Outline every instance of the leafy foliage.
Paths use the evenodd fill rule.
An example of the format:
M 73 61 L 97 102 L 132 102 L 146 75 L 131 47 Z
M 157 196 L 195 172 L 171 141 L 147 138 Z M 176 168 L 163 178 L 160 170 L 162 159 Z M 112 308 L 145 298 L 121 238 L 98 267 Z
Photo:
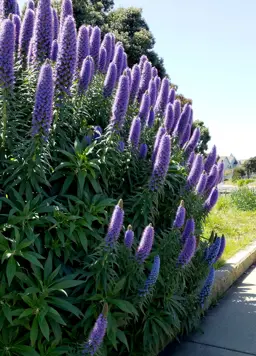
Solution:
M 247 187 L 242 187 L 237 191 L 233 192 L 231 196 L 232 201 L 237 208 L 244 211 L 255 211 L 256 209 L 256 194 L 255 190 L 251 189 Z

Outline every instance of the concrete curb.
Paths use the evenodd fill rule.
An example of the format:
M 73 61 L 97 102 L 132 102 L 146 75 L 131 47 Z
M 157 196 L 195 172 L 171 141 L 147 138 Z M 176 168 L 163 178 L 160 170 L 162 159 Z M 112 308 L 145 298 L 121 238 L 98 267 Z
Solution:
M 226 262 L 225 265 L 218 270 L 216 270 L 215 279 L 211 294 L 209 301 L 209 304 L 211 304 L 223 295 L 233 284 L 256 260 L 256 241 L 255 241 L 243 250 L 240 251 Z

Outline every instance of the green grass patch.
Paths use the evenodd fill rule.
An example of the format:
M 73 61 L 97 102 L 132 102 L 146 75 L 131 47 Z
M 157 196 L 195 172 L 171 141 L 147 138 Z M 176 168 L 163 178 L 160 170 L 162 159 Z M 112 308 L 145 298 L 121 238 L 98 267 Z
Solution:
M 230 196 L 221 196 L 216 206 L 206 220 L 204 228 L 204 236 L 209 237 L 213 229 L 219 236 L 224 234 L 226 238 L 226 248 L 218 267 L 224 263 L 229 258 L 252 242 L 256 239 L 256 211 L 243 211 L 239 210 L 233 205 Z

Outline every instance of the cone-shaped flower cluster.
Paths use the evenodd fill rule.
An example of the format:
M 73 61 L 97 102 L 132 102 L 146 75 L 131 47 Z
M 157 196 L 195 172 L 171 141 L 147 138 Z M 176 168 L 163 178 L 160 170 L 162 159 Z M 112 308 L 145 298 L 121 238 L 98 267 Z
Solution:
M 124 214 L 123 207 L 123 202 L 121 199 L 118 204 L 119 205 L 116 205 L 112 215 L 107 234 L 105 238 L 105 242 L 107 247 L 113 247 L 119 236 L 123 225 Z
M 77 45 L 77 69 L 80 70 L 84 60 L 89 54 L 89 49 L 90 51 L 89 44 L 89 36 L 87 28 L 85 25 L 81 26 L 78 32 Z
M 215 241 L 210 245 L 208 249 L 207 254 L 206 260 L 209 265 L 210 265 L 214 264 L 220 251 L 222 241 L 221 238 L 217 237 L 216 237 Z
M 165 111 L 167 103 L 168 103 L 169 88 L 170 84 L 168 79 L 166 78 L 165 77 L 162 81 L 160 91 L 158 95 L 155 110 L 155 112 L 160 115 L 163 115 Z
M 168 171 L 171 155 L 171 139 L 170 135 L 165 134 L 161 139 L 154 164 L 151 178 L 149 186 L 152 191 L 156 190 L 163 184 Z
M 41 68 L 37 86 L 35 102 L 32 121 L 32 136 L 41 135 L 44 140 L 47 140 L 49 133 L 52 121 L 52 115 L 53 93 L 53 78 L 52 69 L 50 64 L 46 63 Z
M 107 316 L 102 313 L 101 313 L 96 321 L 94 326 L 91 332 L 88 340 L 85 344 L 84 347 L 83 354 L 88 355 L 95 355 L 99 349 L 103 341 L 107 328 Z
M 99 59 L 99 55 L 101 42 L 101 32 L 100 28 L 96 26 L 96 27 L 93 28 L 92 33 L 90 37 L 90 54 L 94 60 L 95 64 L 95 67 L 98 68 Z
M 195 157 L 195 153 L 196 152 L 192 151 L 188 158 L 187 162 L 187 166 L 189 170 L 190 170 L 193 164 Z
M 193 131 L 193 133 L 185 149 L 185 154 L 188 156 L 192 153 L 197 146 L 199 142 L 200 138 L 200 130 L 201 129 L 197 128 Z
M 217 183 L 218 177 L 218 171 L 216 163 L 215 165 L 213 165 L 210 171 L 209 175 L 207 179 L 206 187 L 206 191 L 210 191 Z
M 196 187 L 196 192 L 200 195 L 202 195 L 205 191 L 206 186 L 208 177 L 206 172 L 204 170 L 200 177 L 198 183 Z
M 209 212 L 215 205 L 217 203 L 218 197 L 218 190 L 215 186 L 215 188 L 213 188 L 209 196 L 205 202 L 204 205 L 204 209 Z
M 139 263 L 143 263 L 150 253 L 153 245 L 154 239 L 154 229 L 151 224 L 145 228 L 143 232 L 142 237 L 139 244 L 136 254 L 136 258 Z
M 115 46 L 114 54 L 113 63 L 115 63 L 117 70 L 117 78 L 119 78 L 122 72 L 123 68 L 123 62 L 124 50 L 122 45 L 117 43 Z
M 191 106 L 188 104 L 186 104 L 183 109 L 182 113 L 178 121 L 174 130 L 173 135 L 179 138 L 180 142 L 182 141 L 183 136 L 190 121 L 191 111 Z
M 216 146 L 214 145 L 212 149 L 208 155 L 205 161 L 204 168 L 207 173 L 209 173 L 211 169 L 215 163 L 216 162 L 217 154 Z
M 6 18 L 11 14 L 16 14 L 17 4 L 16 0 L 1 0 L 0 4 L 1 8 L 1 16 L 5 17 Z
M 173 128 L 172 132 L 174 130 L 177 124 L 181 114 L 181 104 L 180 100 L 176 99 L 178 100 L 175 100 L 173 105 L 174 113 L 174 117 Z
M 206 300 L 210 294 L 214 281 L 215 275 L 215 271 L 213 267 L 211 267 L 209 274 L 207 277 L 203 287 L 199 295 L 199 301 L 202 308 L 203 308 Z
M 76 66 L 76 56 L 77 52 L 76 39 L 76 29 L 74 20 L 72 16 L 68 16 L 65 21 L 62 31 L 57 59 L 56 66 L 55 71 L 56 69 L 56 89 L 58 93 L 59 97 L 61 97 L 65 94 L 70 95 L 70 90 L 72 83 Z
M 221 257 L 225 249 L 226 245 L 226 240 L 224 235 L 219 239 L 221 240 L 220 243 L 220 247 L 218 253 L 216 257 L 215 262 L 219 260 Z
M 107 53 L 105 48 L 103 47 L 100 48 L 99 59 L 99 63 L 98 68 L 101 73 L 104 73 L 106 65 Z
M 175 100 L 176 94 L 174 89 L 172 88 L 169 93 L 168 99 L 168 103 L 169 103 L 173 104 Z
M 137 117 L 133 119 L 132 124 L 130 130 L 128 142 L 135 148 L 137 148 L 139 143 L 141 131 L 141 122 L 140 118 Z
M 56 39 L 55 39 L 52 44 L 51 55 L 50 57 L 53 62 L 56 62 L 58 53 L 58 43 Z
M 103 94 L 106 98 L 107 97 L 111 96 L 115 86 L 117 77 L 117 71 L 116 64 L 114 63 L 110 63 L 104 83 Z
M 130 88 L 130 97 L 131 101 L 134 101 L 137 96 L 139 88 L 141 74 L 139 66 L 136 64 L 135 64 L 132 69 L 131 83 Z
M 15 14 L 12 17 L 12 21 L 14 25 L 15 41 L 15 51 L 17 52 L 19 45 L 19 41 L 21 26 L 21 21 L 19 16 Z
M 155 119 L 155 113 L 153 107 L 151 107 L 150 110 L 147 122 L 147 125 L 149 128 L 153 127 Z
M 19 54 L 22 60 L 23 64 L 26 64 L 30 41 L 32 37 L 33 33 L 34 25 L 34 13 L 31 9 L 27 9 L 22 23 L 21 30 L 19 48 Z
M 175 219 L 173 223 L 173 227 L 176 228 L 180 228 L 184 225 L 186 214 L 186 210 L 184 206 L 184 201 L 181 201 L 180 205 L 177 210 Z
M 88 88 L 89 85 L 91 80 L 92 74 L 92 60 L 89 55 L 84 60 L 82 66 L 79 77 L 79 81 L 78 90 L 79 94 L 84 94 Z
M 129 100 L 129 80 L 127 76 L 123 74 L 120 78 L 117 91 L 116 94 L 114 103 L 112 109 L 112 115 L 110 123 L 111 127 L 115 130 L 116 129 L 118 130 L 122 129 L 125 119 L 126 114 L 127 112 Z
M 158 255 L 154 257 L 154 260 L 152 268 L 150 273 L 145 283 L 143 288 L 139 290 L 139 295 L 141 296 L 145 296 L 151 292 L 158 278 L 159 273 L 160 269 L 160 258 Z
M 186 223 L 182 236 L 181 241 L 182 239 L 182 243 L 185 243 L 186 240 L 194 234 L 195 228 L 195 223 L 193 218 L 191 218 L 187 220 Z
M 195 236 L 192 235 L 185 240 L 184 246 L 178 258 L 178 263 L 179 265 L 184 266 L 188 264 L 191 260 L 195 253 L 196 247 L 196 240 Z
M 166 132 L 165 128 L 161 126 L 158 130 L 155 140 L 153 151 L 152 158 L 153 165 L 154 164 L 158 151 L 159 146 L 162 138 L 163 136 Z
M 145 159 L 147 155 L 148 149 L 148 147 L 146 143 L 142 143 L 140 146 L 139 153 L 139 158 L 141 159 Z
M 195 157 L 191 170 L 187 179 L 187 186 L 188 188 L 195 187 L 197 184 L 203 171 L 203 159 L 201 155 L 199 154 Z
M 174 116 L 173 105 L 170 103 L 169 102 L 166 108 L 164 123 L 165 128 L 168 133 L 172 133 L 171 132 L 173 126 Z
M 33 61 L 39 63 L 44 62 L 46 58 L 50 58 L 52 42 L 53 35 L 52 26 L 52 19 L 51 0 L 39 0 L 38 9 L 37 7 L 36 14 L 35 27 L 33 37 L 34 37 L 33 54 Z
M 133 226 L 129 225 L 127 231 L 125 233 L 124 241 L 124 245 L 129 249 L 131 248 L 134 240 L 134 233 L 132 229 L 132 227 Z
M 139 116 L 143 125 L 145 124 L 148 118 L 149 113 L 150 109 L 150 97 L 147 91 L 143 94 L 139 110 Z
M 143 66 L 140 82 L 139 87 L 139 98 L 138 96 L 139 102 L 141 99 L 143 94 L 148 88 L 149 84 L 152 74 L 151 69 L 152 71 L 152 66 L 150 62 L 146 60 Z
M 152 78 L 149 83 L 149 87 L 148 90 L 150 98 L 150 104 L 153 108 L 156 102 L 157 95 L 156 88 L 156 82 L 154 78 Z M 154 69 L 153 67 L 152 69 Z
M 73 11 L 72 0 L 62 0 L 61 12 L 60 19 L 60 34 L 62 33 L 64 24 L 67 17 L 69 16 L 73 16 Z
M 32 0 L 28 0 L 27 3 L 27 9 L 30 9 L 34 11 L 35 7 L 34 1 Z
M 55 8 L 53 8 L 52 11 L 52 24 L 53 36 L 53 40 L 57 40 L 59 32 L 59 22 L 57 12 Z
M 13 88 L 14 80 L 14 45 L 15 47 L 14 38 L 14 25 L 11 20 L 7 19 L 1 22 L 0 33 L 0 87 L 3 89 L 10 90 Z
M 222 160 L 220 163 L 219 162 L 217 167 L 218 169 L 218 173 L 217 184 L 219 184 L 223 181 L 224 175 L 224 170 L 225 168 L 224 163 Z

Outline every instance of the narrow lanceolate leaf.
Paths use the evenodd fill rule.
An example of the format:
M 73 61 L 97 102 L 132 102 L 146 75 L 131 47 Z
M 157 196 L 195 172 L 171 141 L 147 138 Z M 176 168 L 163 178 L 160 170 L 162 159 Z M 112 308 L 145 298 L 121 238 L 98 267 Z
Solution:
M 118 308 L 125 312 L 130 313 L 136 315 L 138 315 L 138 313 L 134 306 L 129 302 L 124 300 L 110 299 L 108 299 L 109 303 L 116 305 Z
M 17 266 L 16 262 L 13 256 L 11 256 L 8 261 L 6 270 L 6 274 L 9 286 L 10 286 L 15 275 Z
M 34 318 L 30 332 L 30 339 L 32 347 L 34 346 L 37 340 L 38 336 L 38 323 L 37 316 L 34 317 Z
M 82 313 L 81 312 L 77 307 L 73 305 L 68 301 L 62 298 L 54 297 L 49 297 L 47 300 L 49 304 L 53 304 L 56 307 L 63 310 L 68 311 L 73 314 L 77 316 L 77 317 L 81 316 Z
M 39 324 L 40 329 L 45 338 L 49 341 L 49 335 L 50 331 L 49 330 L 49 326 L 46 319 L 44 314 L 39 314 L 38 322 Z

